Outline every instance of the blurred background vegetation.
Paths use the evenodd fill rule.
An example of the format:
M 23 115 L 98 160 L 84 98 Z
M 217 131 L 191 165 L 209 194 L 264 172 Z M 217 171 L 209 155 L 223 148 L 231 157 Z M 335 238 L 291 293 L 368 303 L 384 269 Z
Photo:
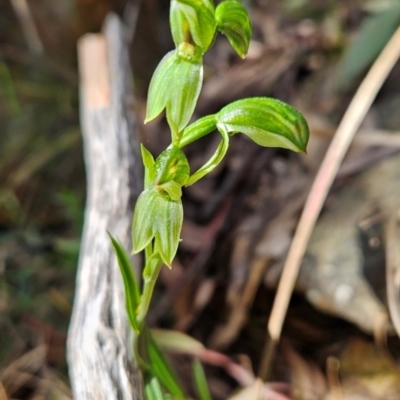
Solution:
M 0 391 L 0 399 L 6 399 L 4 390 L 13 398 L 25 399 L 69 398 L 67 371 L 65 360 L 65 340 L 73 299 L 74 284 L 85 201 L 85 173 L 79 123 L 79 86 L 76 55 L 76 43 L 79 37 L 88 32 L 98 32 L 106 14 L 113 10 L 129 21 L 136 21 L 131 33 L 131 50 L 137 101 L 138 118 L 142 118 L 148 82 L 157 62 L 172 44 L 168 32 L 168 0 L 2 0 L 0 4 L 0 376 L 3 387 Z M 298 62 L 292 62 L 287 68 L 293 71 L 268 91 L 287 101 L 290 93 L 302 91 L 303 98 L 314 97 L 318 86 L 318 97 L 325 100 L 317 105 L 335 120 L 343 110 L 343 106 L 334 108 L 330 102 L 347 104 L 348 94 L 354 90 L 366 69 L 372 62 L 400 22 L 400 3 L 393 0 L 284 0 L 245 0 L 256 18 L 252 58 L 256 58 L 259 47 L 263 45 L 262 36 L 279 32 L 289 41 L 288 48 L 296 47 L 296 41 L 314 40 Z M 238 61 L 229 54 L 220 56 L 212 52 L 207 60 L 206 80 L 223 74 Z M 267 46 L 285 50 L 279 38 L 272 36 Z M 311 82 L 319 82 L 322 77 L 329 77 L 329 87 L 315 85 L 308 89 Z M 40 351 L 42 344 L 47 346 L 47 352 Z M 225 47 L 217 45 L 215 49 L 225 51 Z M 153 135 L 151 129 L 141 135 Z M 52 383 L 39 385 L 38 380 Z M 153 143 L 153 150 L 157 150 L 158 143 Z M 136 20 L 132 16 L 139 10 Z M 208 108 L 203 103 L 202 112 Z

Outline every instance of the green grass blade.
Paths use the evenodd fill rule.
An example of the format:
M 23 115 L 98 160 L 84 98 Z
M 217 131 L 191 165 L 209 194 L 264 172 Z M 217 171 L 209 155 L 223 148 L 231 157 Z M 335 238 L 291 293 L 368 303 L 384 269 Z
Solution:
M 172 369 L 163 353 L 149 332 L 148 350 L 147 349 L 151 371 L 158 378 L 161 383 L 165 388 L 174 398 L 179 399 L 184 399 L 186 398 L 185 394 Z
M 10 71 L 6 63 L 0 58 L 0 97 L 2 97 L 4 101 L 5 106 L 8 112 L 12 117 L 16 117 L 20 115 L 21 111 L 21 106 L 18 99 L 14 82 L 11 75 Z
M 195 359 L 193 363 L 193 373 L 195 388 L 197 392 L 199 399 L 200 400 L 212 400 L 212 398 L 210 394 L 204 370 L 199 360 Z
M 140 303 L 140 291 L 133 268 L 130 261 L 129 257 L 127 253 L 120 242 L 115 239 L 110 233 L 108 233 L 115 253 L 117 257 L 124 285 L 126 302 L 126 308 L 128 315 L 129 321 L 134 331 L 139 332 L 138 325 L 136 319 L 136 311 Z
M 147 376 L 145 380 L 144 390 L 145 394 L 145 399 L 148 400 L 166 400 L 166 399 L 163 394 L 161 386 L 159 380 L 154 376 Z
M 340 88 L 345 89 L 351 85 L 360 75 L 363 72 L 372 64 L 400 24 L 400 4 L 395 4 L 383 12 L 381 12 L 373 15 L 365 19 L 362 24 L 358 37 L 350 47 L 346 51 L 344 55 L 338 77 L 338 83 Z

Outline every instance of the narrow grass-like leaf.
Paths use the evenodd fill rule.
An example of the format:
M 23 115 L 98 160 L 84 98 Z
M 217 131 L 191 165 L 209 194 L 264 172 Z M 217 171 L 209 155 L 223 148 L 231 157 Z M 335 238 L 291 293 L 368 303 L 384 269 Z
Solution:
M 109 233 L 108 233 L 115 253 L 117 257 L 121 273 L 123 280 L 125 292 L 125 300 L 126 308 L 130 324 L 133 330 L 137 332 L 139 331 L 138 325 L 136 319 L 136 312 L 139 306 L 140 302 L 140 291 L 138 283 L 128 255 L 122 245 Z
M 165 356 L 149 333 L 148 342 L 148 346 L 147 350 L 150 364 L 149 366 L 154 375 L 159 379 L 161 383 L 172 396 L 177 399 L 182 399 L 186 398 L 185 394 Z
M 252 33 L 252 25 L 248 14 L 246 10 L 240 2 L 236 0 L 225 0 L 218 5 L 215 12 L 215 17 L 217 24 L 217 29 L 227 37 L 232 46 L 239 55 L 243 58 L 246 56 L 248 49 Z
M 210 394 L 205 374 L 204 370 L 199 360 L 198 361 L 197 359 L 193 361 L 193 366 L 192 364 L 193 372 L 194 382 L 197 394 L 198 394 L 199 400 L 212 400 L 211 394 Z
M 17 94 L 16 87 L 9 69 L 7 64 L 0 59 L 0 84 L 2 89 L 0 94 L 3 99 L 4 105 L 8 113 L 10 113 L 12 117 L 17 117 L 21 112 L 21 106 Z
M 167 400 L 163 393 L 161 385 L 159 381 L 156 376 L 151 376 L 147 374 L 145 377 L 144 391 L 146 400 Z
M 218 130 L 224 130 L 231 134 L 239 132 L 244 134 L 261 146 L 270 147 L 280 147 L 289 149 L 298 152 L 305 151 L 308 142 L 309 134 L 307 122 L 300 112 L 282 101 L 270 98 L 249 98 L 236 101 L 223 108 L 216 114 Z
M 172 36 L 177 48 L 182 42 L 188 42 L 191 38 L 195 44 L 201 47 L 204 53 L 209 48 L 215 36 L 216 26 L 214 15 L 215 10 L 213 2 L 210 0 L 172 0 L 170 10 L 170 23 Z
M 379 13 L 366 18 L 362 25 L 355 42 L 345 52 L 341 67 L 339 71 L 338 81 L 340 88 L 346 88 L 364 71 L 369 67 L 379 54 L 394 32 L 400 24 L 400 4 L 393 4 L 391 7 Z
M 219 130 L 221 134 L 222 139 L 212 157 L 198 170 L 194 174 L 190 176 L 185 186 L 189 186 L 191 185 L 215 169 L 222 160 L 226 153 L 229 146 L 229 137 L 227 132 L 222 125 Z

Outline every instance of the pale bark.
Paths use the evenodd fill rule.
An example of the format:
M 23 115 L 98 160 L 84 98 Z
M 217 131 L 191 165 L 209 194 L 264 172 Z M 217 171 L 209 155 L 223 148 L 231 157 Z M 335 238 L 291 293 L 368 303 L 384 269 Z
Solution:
M 118 399 L 123 400 L 142 399 L 141 376 L 132 356 L 131 332 L 125 310 L 123 285 L 116 259 L 111 247 L 107 231 L 122 241 L 126 248 L 130 249 L 130 230 L 134 203 L 142 188 L 142 170 L 132 107 L 133 101 L 132 78 L 122 24 L 116 15 L 111 15 L 107 18 L 102 34 L 88 34 L 79 41 L 78 53 L 81 83 L 81 121 L 87 177 L 87 199 L 84 226 L 77 278 L 75 298 L 67 346 L 71 383 L 75 400 L 109 400 Z M 139 260 L 134 259 L 135 266 L 139 266 Z

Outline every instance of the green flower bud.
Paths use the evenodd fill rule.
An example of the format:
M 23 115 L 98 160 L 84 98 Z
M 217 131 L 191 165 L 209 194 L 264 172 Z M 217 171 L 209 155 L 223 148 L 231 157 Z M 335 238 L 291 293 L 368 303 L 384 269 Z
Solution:
M 216 25 L 214 15 L 215 8 L 213 2 L 210 0 L 172 0 L 170 10 L 170 22 L 172 37 L 177 48 L 183 43 L 191 43 L 201 47 L 203 53 L 208 49 L 213 42 L 216 30 Z
M 161 185 L 167 182 L 174 181 L 182 186 L 185 184 L 189 176 L 190 171 L 190 167 L 187 159 L 184 153 L 178 148 L 174 146 L 162 152 L 157 159 L 154 165 L 155 185 Z

